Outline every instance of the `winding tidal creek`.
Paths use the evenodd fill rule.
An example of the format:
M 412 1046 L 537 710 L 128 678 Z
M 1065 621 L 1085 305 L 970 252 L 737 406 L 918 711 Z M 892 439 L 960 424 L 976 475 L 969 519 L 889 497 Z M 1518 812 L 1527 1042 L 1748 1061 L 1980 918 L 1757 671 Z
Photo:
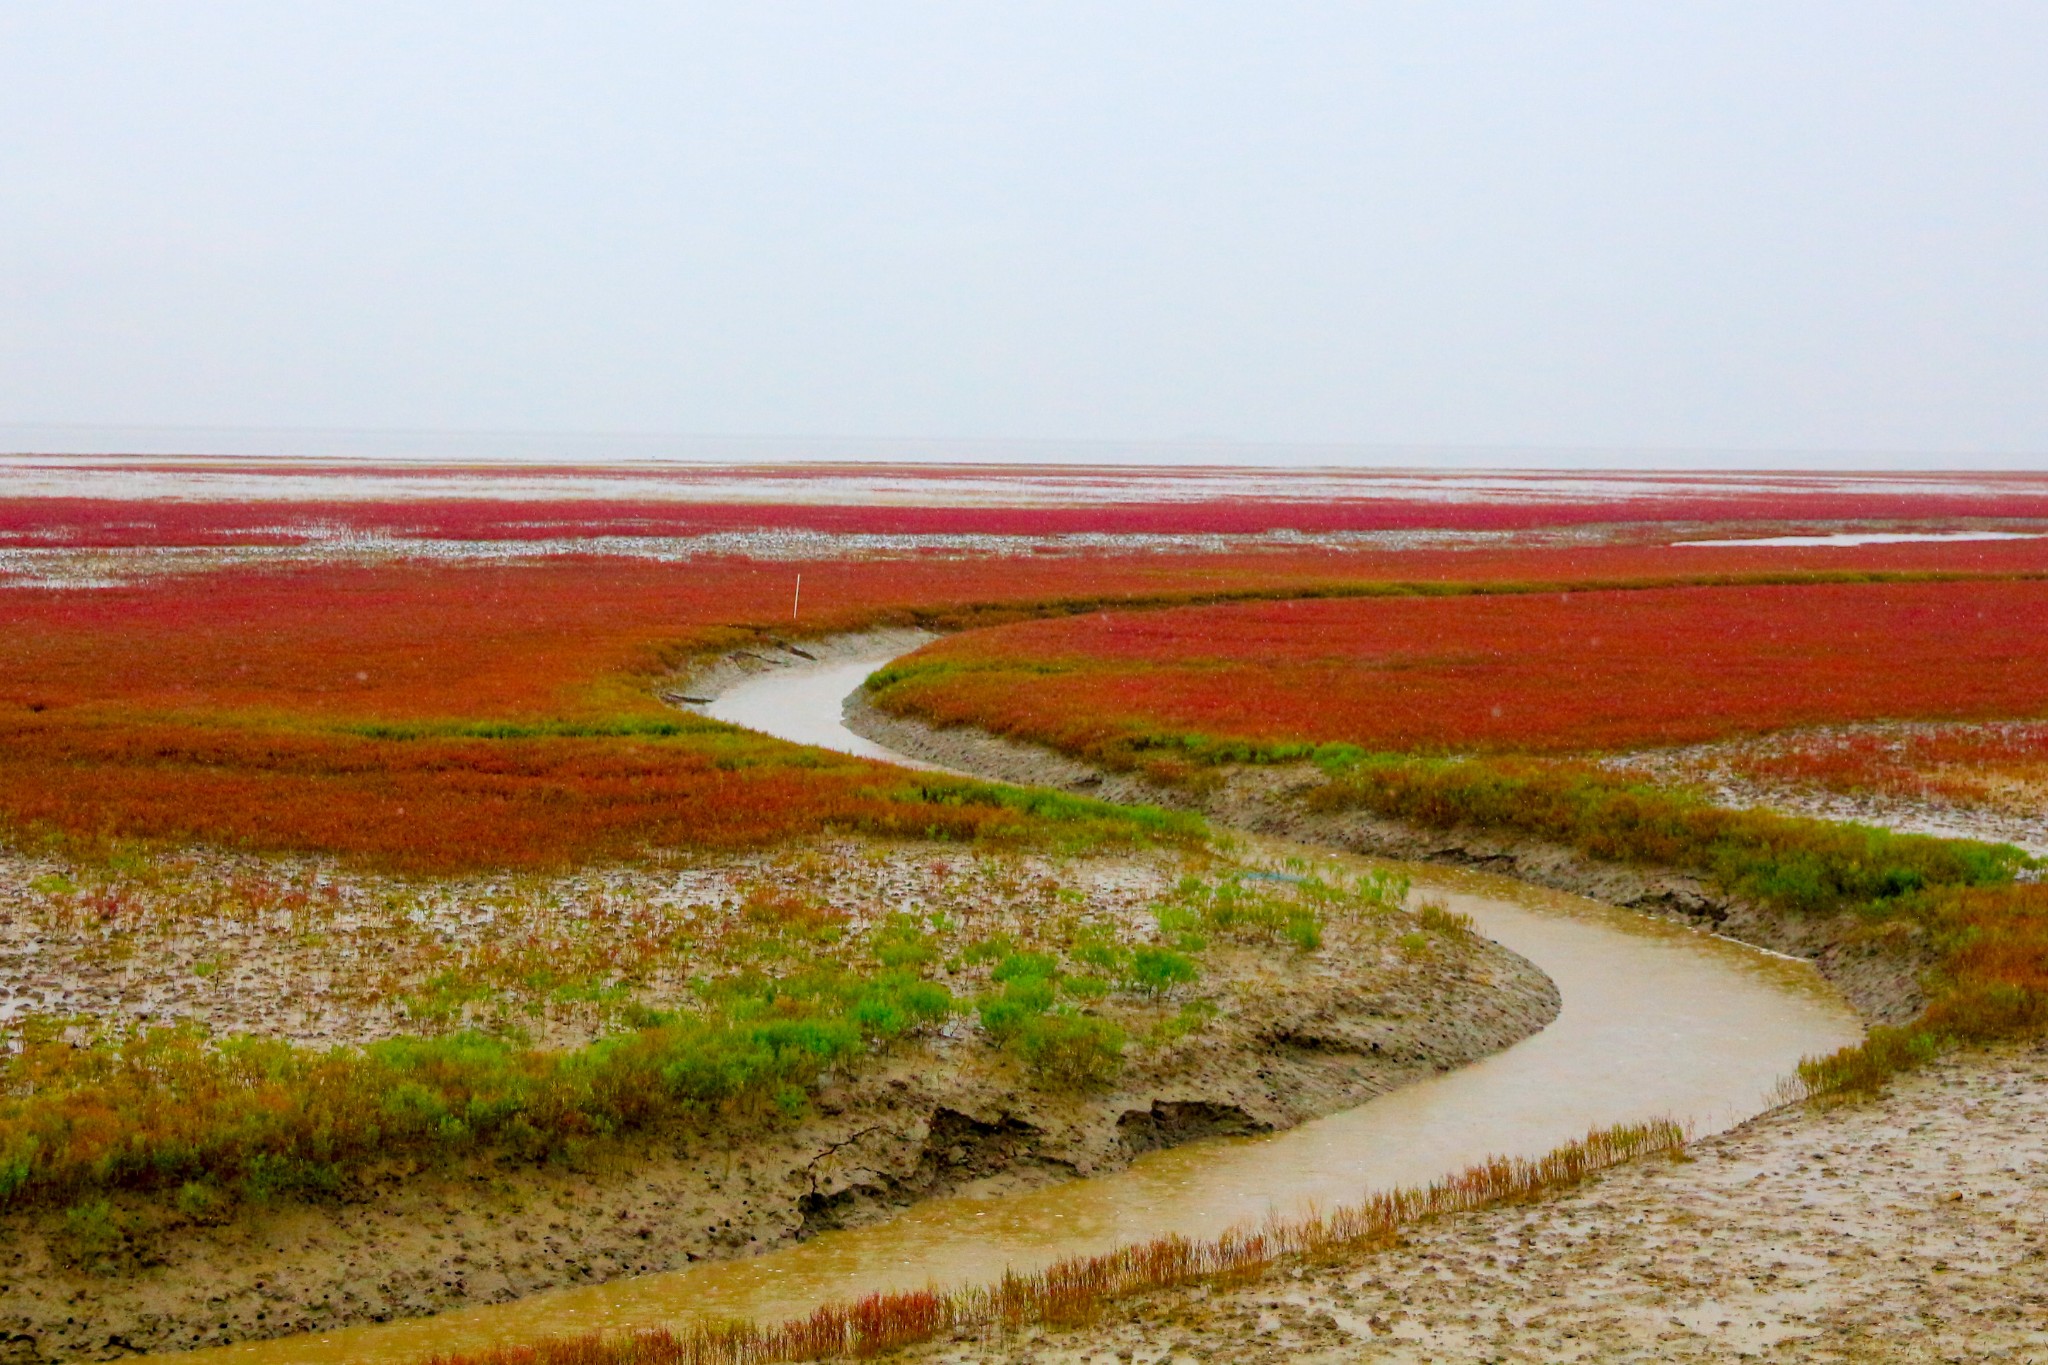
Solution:
M 329 1362 L 391 1362 L 562 1333 L 681 1325 L 718 1318 L 778 1319 L 869 1290 L 966 1283 L 1167 1233 L 1206 1237 L 1247 1220 L 1352 1202 L 1371 1189 L 1425 1182 L 1495 1154 L 1537 1155 L 1596 1126 L 1664 1115 L 1712 1133 L 1769 1108 L 1774 1089 L 1802 1057 L 1854 1042 L 1863 1030 L 1851 1010 L 1808 964 L 1596 902 L 1486 874 L 1336 856 L 1324 850 L 1264 841 L 1251 845 L 1254 858 L 1305 857 L 1324 864 L 1392 868 L 1412 878 L 1417 896 L 1440 900 L 1552 977 L 1562 996 L 1562 1014 L 1547 1028 L 1497 1055 L 1287 1131 L 1258 1137 L 1211 1139 L 1143 1155 L 1125 1170 L 1014 1194 L 956 1194 L 919 1205 L 884 1223 L 825 1233 L 785 1250 L 420 1319 L 157 1358 L 195 1365 L 325 1365 Z M 892 761 L 908 761 L 844 728 L 841 704 L 886 657 L 785 669 L 739 682 L 704 709 L 708 715 L 791 740 Z

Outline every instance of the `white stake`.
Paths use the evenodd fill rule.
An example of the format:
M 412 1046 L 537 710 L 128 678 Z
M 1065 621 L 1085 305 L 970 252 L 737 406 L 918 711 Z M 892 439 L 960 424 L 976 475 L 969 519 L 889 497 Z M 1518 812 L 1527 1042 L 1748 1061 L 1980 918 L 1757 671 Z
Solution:
M 792 616 L 793 621 L 797 619 L 798 610 L 800 606 L 801 590 L 801 573 L 797 573 L 796 580 L 795 595 L 793 599 Z

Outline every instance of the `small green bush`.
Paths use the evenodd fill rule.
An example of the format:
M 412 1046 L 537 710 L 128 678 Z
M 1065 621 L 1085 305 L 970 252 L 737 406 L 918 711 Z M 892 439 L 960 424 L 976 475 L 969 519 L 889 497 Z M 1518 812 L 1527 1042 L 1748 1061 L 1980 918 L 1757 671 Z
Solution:
M 1120 1073 L 1126 1036 L 1113 1022 L 1082 1014 L 1062 1012 L 1035 1017 L 1014 1042 L 1034 1083 L 1046 1089 L 1087 1089 L 1106 1085 Z
M 174 1199 L 174 1206 L 181 1215 L 197 1223 L 212 1223 L 221 1221 L 233 1203 L 216 1185 L 203 1181 L 188 1181 L 179 1188 Z
M 910 917 L 897 915 L 871 936 L 870 946 L 875 959 L 885 968 L 895 969 L 912 968 L 927 965 L 936 959 L 938 950 L 932 939 Z
M 1050 1009 L 1054 1003 L 1054 986 L 1044 978 L 1028 978 L 1009 983 L 999 992 L 983 997 L 978 1005 L 979 1018 L 986 1033 L 997 1043 L 1007 1044 L 1021 1036 L 1033 1019 Z
M 1170 949 L 1140 946 L 1132 955 L 1127 978 L 1130 988 L 1146 994 L 1160 995 L 1179 985 L 1192 983 L 1200 977 L 1199 968 L 1188 956 Z
M 1158 1044 L 1169 1043 L 1199 1031 L 1207 1025 L 1218 1013 L 1217 1005 L 1207 1000 L 1192 1000 L 1183 1004 L 1176 1014 L 1155 1024 L 1151 1030 L 1150 1041 Z
M 969 944 L 963 949 L 961 955 L 962 961 L 969 965 L 999 961 L 1016 951 L 1014 940 L 1007 934 L 998 934 Z
M 1122 976 L 1129 957 L 1129 951 L 1112 941 L 1097 938 L 1080 940 L 1071 950 L 1071 956 L 1079 964 L 1113 976 Z
M 1063 976 L 1059 989 L 1077 999 L 1088 1001 L 1098 1000 L 1109 994 L 1112 984 L 1106 979 L 1089 973 Z
M 1055 980 L 1059 975 L 1058 961 L 1049 954 L 1038 952 L 1014 952 L 1005 956 L 991 972 L 991 979 L 999 983 L 1026 980 Z
M 1289 914 L 1284 924 L 1283 933 L 1299 952 L 1308 953 L 1319 949 L 1322 943 L 1322 926 L 1319 917 L 1312 914 Z

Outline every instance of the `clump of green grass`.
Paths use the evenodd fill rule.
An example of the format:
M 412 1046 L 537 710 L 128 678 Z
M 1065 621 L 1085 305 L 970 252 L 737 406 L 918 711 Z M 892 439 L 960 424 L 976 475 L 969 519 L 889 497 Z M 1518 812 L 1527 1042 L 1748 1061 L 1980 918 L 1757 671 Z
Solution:
M 1167 1045 L 1201 1031 L 1218 1013 L 1218 1008 L 1212 1001 L 1204 999 L 1186 1001 L 1174 1015 L 1156 1022 L 1149 1033 L 1149 1040 L 1156 1045 Z
M 54 1248 L 72 1267 L 90 1274 L 108 1274 L 117 1270 L 128 1249 L 128 1230 L 124 1220 L 110 1201 L 103 1197 L 82 1199 L 64 1211 Z
M 1126 978 L 1130 988 L 1148 995 L 1164 995 L 1175 987 L 1192 983 L 1200 977 L 1199 969 L 1191 958 L 1171 949 L 1155 947 L 1140 947 L 1132 953 Z
M 1210 936 L 1241 943 L 1261 945 L 1291 944 L 1298 952 L 1310 953 L 1321 947 L 1324 914 L 1336 896 L 1325 884 L 1310 881 L 1283 886 L 1228 877 L 1211 881 L 1189 876 L 1155 910 L 1160 931 L 1186 950 L 1201 951 Z
M 1469 942 L 1477 935 L 1471 915 L 1450 910 L 1438 902 L 1426 902 L 1417 910 L 1417 919 L 1423 931 L 1444 940 L 1460 944 Z
M 1113 1021 L 1061 1008 L 1029 1018 L 1012 1041 L 1034 1083 L 1045 1089 L 1070 1090 L 1099 1088 L 1112 1082 L 1121 1071 L 1126 1037 L 1124 1030 Z

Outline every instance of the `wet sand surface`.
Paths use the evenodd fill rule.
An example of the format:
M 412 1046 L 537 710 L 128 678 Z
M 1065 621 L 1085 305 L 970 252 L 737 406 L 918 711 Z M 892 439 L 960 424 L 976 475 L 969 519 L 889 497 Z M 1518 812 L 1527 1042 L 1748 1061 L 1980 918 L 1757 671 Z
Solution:
M 1606 1173 L 1581 1189 L 1536 1205 L 1503 1208 L 1418 1227 L 1400 1247 L 1333 1265 L 1291 1267 L 1247 1287 L 1156 1294 L 1118 1306 L 1092 1327 L 935 1345 L 904 1357 L 921 1362 L 1233 1362 L 1714 1362 L 1743 1359 L 1808 1362 L 2048 1361 L 2048 1048 L 2038 1044 L 1949 1057 L 1901 1081 L 1882 1099 L 1823 1111 L 1781 1110 L 1691 1147 L 1688 1162 L 1655 1161 Z

